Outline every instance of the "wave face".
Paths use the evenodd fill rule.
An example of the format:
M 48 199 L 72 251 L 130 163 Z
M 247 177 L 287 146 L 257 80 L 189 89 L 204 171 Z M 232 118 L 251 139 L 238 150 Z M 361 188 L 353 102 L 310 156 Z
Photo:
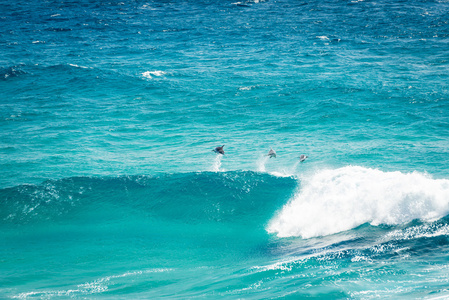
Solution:
M 103 177 L 77 177 L 45 182 L 41 185 L 26 185 L 0 190 L 1 205 L 0 218 L 4 221 L 3 225 L 13 226 L 38 223 L 55 222 L 61 220 L 69 220 L 87 216 L 97 208 L 104 206 L 112 208 L 104 218 L 112 218 L 126 211 L 130 213 L 139 211 L 149 218 L 153 217 L 182 222 L 188 224 L 215 222 L 231 223 L 241 221 L 257 224 L 267 220 L 275 209 L 284 203 L 287 191 L 295 186 L 296 182 L 292 177 L 277 177 L 266 174 L 251 172 L 206 172 L 153 176 L 124 176 L 115 178 Z
M 304 179 L 247 171 L 182 173 L 157 176 L 78 177 L 47 181 L 39 185 L 24 185 L 0 190 L 0 227 L 2 270 L 0 294 L 5 297 L 22 299 L 47 298 L 114 298 L 124 294 L 133 298 L 180 297 L 270 298 L 274 296 L 344 298 L 384 297 L 388 295 L 401 295 L 411 290 L 421 295 L 428 295 L 429 285 L 436 294 L 446 295 L 444 291 L 438 291 L 439 280 L 446 272 L 439 267 L 447 258 L 449 227 L 447 196 L 448 181 L 417 173 L 384 172 L 360 167 L 346 167 L 338 169 L 321 171 Z M 391 290 L 390 281 L 401 282 L 401 289 Z M 403 267 L 413 265 L 413 275 L 403 271 Z M 437 265 L 431 268 L 421 262 L 430 260 Z M 427 288 L 416 289 L 417 283 Z
M 265 227 L 275 211 L 280 209 L 296 186 L 296 180 L 291 177 L 280 177 L 247 171 L 249 172 L 207 172 L 176 174 L 159 176 L 79 177 L 47 181 L 40 185 L 24 185 L 0 190 L 0 237 L 3 242 L 0 248 L 0 253 L 3 258 L 1 285 L 8 288 L 0 288 L 0 294 L 21 298 L 72 297 L 107 296 L 111 288 L 118 294 L 130 287 L 130 294 L 139 296 L 139 290 L 148 284 L 148 280 L 154 276 L 163 276 L 151 282 L 155 289 L 147 289 L 142 298 L 155 297 L 170 284 L 196 274 L 200 276 L 198 280 L 204 280 L 202 268 L 206 274 L 212 272 L 211 268 L 224 264 L 216 270 L 224 276 L 229 271 L 227 266 L 232 262 L 266 254 L 264 245 L 268 237 Z M 46 281 L 59 281 L 56 289 L 42 289 L 35 286 L 46 286 Z M 191 296 L 188 286 L 191 282 L 173 292 Z M 33 276 L 34 272 L 39 273 L 39 277 L 28 282 L 27 276 Z M 17 267 L 21 269 L 26 276 L 16 274 Z

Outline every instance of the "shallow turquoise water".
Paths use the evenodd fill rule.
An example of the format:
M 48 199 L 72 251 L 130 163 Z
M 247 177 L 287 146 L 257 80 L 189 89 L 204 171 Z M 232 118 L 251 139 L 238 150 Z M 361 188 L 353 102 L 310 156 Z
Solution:
M 286 0 L 245 2 L 221 1 L 55 1 L 1 2 L 0 33 L 0 158 L 0 297 L 13 298 L 256 298 L 436 298 L 448 296 L 448 251 L 449 177 L 447 165 L 449 126 L 448 1 L 320 1 L 302 2 Z M 218 156 L 210 150 L 223 144 L 226 156 Z M 266 156 L 271 147 L 277 151 L 277 159 Z M 300 153 L 310 156 L 302 164 L 297 160 Z

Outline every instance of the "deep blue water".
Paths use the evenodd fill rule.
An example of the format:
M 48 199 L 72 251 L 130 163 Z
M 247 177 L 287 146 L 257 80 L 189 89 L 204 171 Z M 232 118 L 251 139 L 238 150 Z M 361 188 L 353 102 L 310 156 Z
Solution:
M 449 1 L 442 1 L 142 1 L 0 1 L 0 298 L 60 298 L 103 299 L 200 298 L 261 299 L 274 298 L 373 299 L 449 299 Z M 224 144 L 225 157 L 211 151 Z M 276 159 L 266 157 L 271 147 L 278 153 Z M 309 155 L 306 161 L 299 163 L 299 154 Z

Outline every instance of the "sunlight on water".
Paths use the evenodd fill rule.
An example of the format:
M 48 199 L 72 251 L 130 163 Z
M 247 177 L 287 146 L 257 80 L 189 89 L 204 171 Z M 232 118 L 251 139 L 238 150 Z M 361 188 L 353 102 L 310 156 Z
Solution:
M 310 298 L 333 299 L 436 299 L 448 296 L 449 272 L 449 170 L 447 164 L 449 144 L 449 92 L 448 1 L 404 1 L 392 0 L 358 1 L 285 0 L 193 1 L 28 1 L 3 1 L 0 28 L 0 298 L 42 299 L 91 298 L 155 299 L 162 298 L 239 299 Z M 211 147 L 225 145 L 226 156 L 214 154 Z M 272 146 L 277 158 L 267 156 Z M 310 157 L 300 163 L 301 153 Z

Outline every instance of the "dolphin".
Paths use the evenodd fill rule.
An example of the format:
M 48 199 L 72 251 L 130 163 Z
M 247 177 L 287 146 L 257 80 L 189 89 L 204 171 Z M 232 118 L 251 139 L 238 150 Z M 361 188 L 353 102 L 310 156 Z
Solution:
M 306 160 L 306 158 L 307 158 L 309 157 L 303 154 L 301 154 L 299 158 L 300 160 L 300 162 L 302 162 Z
M 267 155 L 268 156 L 270 157 L 268 158 L 272 158 L 272 157 L 276 158 L 276 152 L 272 149 L 270 147 L 270 150 Z
M 220 146 L 222 147 L 217 147 L 213 150 L 212 151 L 216 152 L 214 153 L 225 155 L 223 148 L 225 145 Z

